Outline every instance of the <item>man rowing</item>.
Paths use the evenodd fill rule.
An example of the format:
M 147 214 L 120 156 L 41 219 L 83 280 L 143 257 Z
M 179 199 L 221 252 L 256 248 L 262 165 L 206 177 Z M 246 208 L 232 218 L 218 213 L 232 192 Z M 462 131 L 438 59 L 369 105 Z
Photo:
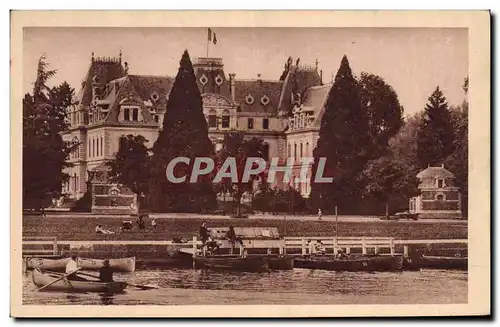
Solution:
M 77 255 L 72 255 L 65 268 L 65 274 L 71 274 L 67 276 L 68 281 L 69 280 L 78 281 L 85 281 L 87 280 L 77 275 L 77 274 L 74 272 L 78 270 Z

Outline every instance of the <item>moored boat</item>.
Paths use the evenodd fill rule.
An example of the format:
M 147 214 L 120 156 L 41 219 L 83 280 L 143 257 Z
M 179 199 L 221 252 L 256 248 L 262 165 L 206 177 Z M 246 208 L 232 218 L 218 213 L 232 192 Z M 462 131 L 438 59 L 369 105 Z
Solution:
M 37 269 L 55 271 L 64 271 L 67 263 L 71 258 L 55 259 L 51 259 L 35 257 L 28 257 L 26 260 L 26 269 Z M 136 260 L 134 256 L 129 258 L 125 258 L 109 259 L 109 264 L 112 269 L 117 272 L 135 272 L 135 264 Z M 104 260 L 99 259 L 81 258 L 77 258 L 78 266 L 85 270 L 99 270 L 103 265 Z
M 292 270 L 294 267 L 294 258 L 289 256 L 267 256 L 268 261 L 270 270 Z
M 425 255 L 420 258 L 420 264 L 421 268 L 436 269 L 453 269 L 468 270 L 468 257 L 457 257 L 435 256 L 427 256 Z
M 403 269 L 403 256 L 354 256 L 343 259 L 338 259 L 332 256 L 325 256 L 311 256 L 296 258 L 294 265 L 297 268 L 318 269 L 322 270 L 343 271 L 351 271 L 355 272 L 360 271 L 399 271 Z
M 261 272 L 269 270 L 269 263 L 268 259 L 264 256 L 256 256 L 238 257 L 231 255 L 219 255 L 215 256 L 198 256 L 193 258 L 195 268 L 207 269 L 224 270 L 244 271 L 251 272 Z
M 85 281 L 77 281 L 69 280 L 65 277 L 43 289 L 49 291 L 74 292 L 87 292 L 110 293 L 118 293 L 123 291 L 127 287 L 127 283 L 123 282 L 117 282 Z M 64 275 L 63 273 L 50 272 L 42 271 L 34 268 L 32 276 L 33 283 L 38 287 L 41 287 L 53 282 Z

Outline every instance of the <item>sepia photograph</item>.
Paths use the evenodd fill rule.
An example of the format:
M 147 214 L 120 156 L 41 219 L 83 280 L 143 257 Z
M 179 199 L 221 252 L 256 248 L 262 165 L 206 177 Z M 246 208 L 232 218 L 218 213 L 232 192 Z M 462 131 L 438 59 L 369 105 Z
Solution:
M 170 27 L 162 15 L 137 15 L 137 22 L 149 22 L 143 26 L 132 25 L 130 13 L 118 24 L 92 24 L 91 13 L 67 13 L 73 26 L 55 20 L 66 13 L 29 13 L 18 12 L 11 16 L 13 28 L 12 111 L 18 112 L 15 148 L 19 179 L 13 179 L 20 201 L 12 209 L 12 292 L 17 315 L 37 307 L 29 316 L 45 316 L 44 307 L 58 309 L 56 316 L 73 316 L 67 308 L 79 306 L 111 311 L 83 311 L 77 315 L 106 316 L 114 309 L 113 316 L 143 316 L 141 309 L 154 306 L 184 308 L 218 307 L 219 316 L 247 316 L 246 306 L 266 306 L 262 316 L 294 316 L 294 306 L 317 306 L 325 316 L 369 315 L 356 308 L 384 306 L 383 315 L 398 315 L 395 304 L 420 309 L 420 315 L 440 315 L 435 306 L 443 306 L 443 314 L 489 314 L 489 294 L 471 311 L 479 291 L 489 289 L 489 12 L 442 13 L 427 24 L 423 13 L 418 24 L 404 25 L 406 15 L 389 14 L 397 24 L 377 17 L 352 13 L 336 26 L 314 24 L 314 15 L 293 21 L 300 12 L 285 14 L 287 26 L 268 24 L 273 12 L 259 25 L 246 12 L 213 13 L 192 26 L 173 13 Z M 158 311 L 154 316 L 194 316 L 202 313 Z M 113 12 L 99 12 L 101 22 L 120 20 Z M 241 26 L 213 18 L 242 17 Z M 484 39 L 473 39 L 480 31 L 488 33 Z M 352 309 L 343 313 L 342 304 Z M 473 287 L 482 281 L 487 287 Z

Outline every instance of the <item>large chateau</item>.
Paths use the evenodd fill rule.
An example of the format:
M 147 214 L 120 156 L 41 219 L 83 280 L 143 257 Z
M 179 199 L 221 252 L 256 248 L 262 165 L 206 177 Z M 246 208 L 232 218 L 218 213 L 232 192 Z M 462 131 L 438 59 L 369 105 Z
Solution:
M 209 126 L 209 135 L 215 149 L 219 149 L 225 132 L 233 130 L 242 131 L 249 137 L 256 137 L 264 140 L 268 150 L 268 157 L 279 157 L 285 163 L 289 157 L 293 163 L 293 175 L 289 184 L 306 196 L 310 193 L 309 181 L 301 185 L 294 178 L 299 176 L 300 158 L 311 157 L 318 138 L 320 123 L 331 84 L 324 84 L 317 64 L 308 66 L 299 64 L 299 58 L 294 62 L 291 57 L 286 61 L 281 78 L 274 80 L 262 80 L 259 74 L 252 80 L 241 80 L 233 73 L 226 74 L 222 58 L 204 58 L 194 60 L 193 65 L 198 85 L 203 101 L 203 110 Z M 69 114 L 70 130 L 64 134 L 65 141 L 79 141 L 79 150 L 71 154 L 70 161 L 73 165 L 67 171 L 71 178 L 63 190 L 73 199 L 79 198 L 85 193 L 88 180 L 102 170 L 106 161 L 112 159 L 119 148 L 119 140 L 122 135 L 141 134 L 148 140 L 151 147 L 157 137 L 167 108 L 169 93 L 176 77 L 159 74 L 155 76 L 129 74 L 129 63 L 123 62 L 121 52 L 118 58 L 99 58 L 92 55 L 89 67 Z M 289 185 L 278 185 L 285 188 Z

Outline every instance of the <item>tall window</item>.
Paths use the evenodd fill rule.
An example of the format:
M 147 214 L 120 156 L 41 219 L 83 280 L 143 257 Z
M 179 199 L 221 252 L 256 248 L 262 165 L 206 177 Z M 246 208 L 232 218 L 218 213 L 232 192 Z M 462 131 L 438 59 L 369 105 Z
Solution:
M 263 146 L 263 159 L 267 161 L 269 160 L 269 144 L 265 143 Z
M 77 180 L 76 172 L 73 176 L 73 190 L 75 193 L 77 189 L 77 185 L 76 178 Z
M 291 157 L 291 146 L 292 145 L 288 144 L 288 157 Z
M 92 157 L 95 157 L 95 140 L 93 137 L 92 142 Z
M 128 108 L 124 108 L 123 112 L 124 114 L 124 120 L 126 121 L 130 121 L 130 109 Z
M 297 158 L 297 144 L 294 144 L 294 158 Z
M 214 128 L 217 127 L 217 118 L 215 110 L 211 110 L 208 117 L 208 124 L 210 128 Z
M 221 127 L 224 128 L 229 128 L 230 126 L 230 119 L 229 112 L 230 111 L 226 110 L 223 113 L 221 123 Z
M 268 118 L 264 118 L 263 121 L 263 129 L 267 129 L 265 130 L 269 129 L 269 120 Z
M 134 121 L 138 121 L 138 110 L 140 109 L 136 108 L 133 108 L 132 111 L 132 120 Z
M 443 179 L 439 179 L 437 180 L 438 184 L 438 188 L 443 188 L 444 184 L 444 180 Z
M 306 149 L 305 150 L 306 156 L 310 156 L 309 151 L 309 144 L 310 143 L 306 142 Z
M 91 157 L 91 141 L 89 137 L 88 143 L 87 154 L 88 152 L 88 157 Z
M 103 155 L 103 138 L 101 135 L 100 148 L 100 153 L 102 157 Z
M 248 129 L 253 129 L 254 127 L 254 122 L 253 118 L 248 118 L 247 125 Z
M 303 156 L 303 145 L 301 141 L 300 146 L 300 158 L 304 157 Z

